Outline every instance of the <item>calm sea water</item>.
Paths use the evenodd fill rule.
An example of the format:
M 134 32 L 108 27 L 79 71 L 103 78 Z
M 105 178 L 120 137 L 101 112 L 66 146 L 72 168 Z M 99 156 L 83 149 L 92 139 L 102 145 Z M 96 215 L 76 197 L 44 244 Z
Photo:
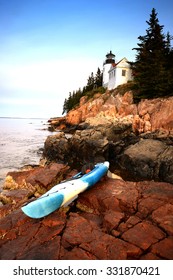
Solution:
M 47 120 L 39 119 L 20 119 L 4 118 L 0 118 L 0 188 L 2 188 L 3 182 L 7 173 L 11 171 L 17 170 L 23 166 L 29 164 L 38 164 L 41 157 L 41 150 L 44 146 L 44 142 L 48 135 L 52 134 L 47 129 Z

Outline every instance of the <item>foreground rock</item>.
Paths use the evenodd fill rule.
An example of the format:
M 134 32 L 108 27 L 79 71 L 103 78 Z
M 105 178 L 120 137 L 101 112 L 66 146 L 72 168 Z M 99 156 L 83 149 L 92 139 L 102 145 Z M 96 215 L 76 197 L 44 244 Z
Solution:
M 153 180 L 151 179 L 157 180 L 164 181 L 172 183 L 173 181 L 173 145 L 168 145 L 162 141 L 150 139 L 141 139 L 139 142 L 126 148 L 124 152 L 120 155 L 119 159 L 119 163 L 123 169 L 125 169 L 128 174 L 136 178 L 136 180 Z
M 43 219 L 31 219 L 25 215 L 20 209 L 20 203 L 16 202 L 16 209 L 0 219 L 0 259 L 7 260 L 26 260 L 30 259 L 59 260 L 77 259 L 81 260 L 120 259 L 173 259 L 173 185 L 168 183 L 158 182 L 126 182 L 122 180 L 114 180 L 106 177 L 91 189 L 81 194 L 78 199 L 67 208 L 61 208 Z M 1 212 L 9 205 L 8 203 L 1 207 Z
M 3 190 L 0 194 L 0 203 L 1 201 L 0 210 L 0 219 L 16 209 L 20 207 L 30 199 L 38 197 L 47 191 L 53 186 L 57 184 L 61 181 L 68 175 L 69 171 L 69 166 L 62 164 L 52 163 L 44 167 L 40 166 L 35 168 L 30 168 L 29 170 L 9 172 L 6 177 L 4 185 Z

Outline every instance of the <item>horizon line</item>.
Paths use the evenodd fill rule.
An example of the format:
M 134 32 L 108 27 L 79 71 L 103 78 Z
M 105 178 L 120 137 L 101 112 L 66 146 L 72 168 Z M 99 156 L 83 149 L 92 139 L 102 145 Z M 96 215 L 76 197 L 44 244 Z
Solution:
M 50 118 L 42 117 L 14 117 L 4 116 L 0 116 L 1 120 L 2 118 L 9 119 L 48 119 Z

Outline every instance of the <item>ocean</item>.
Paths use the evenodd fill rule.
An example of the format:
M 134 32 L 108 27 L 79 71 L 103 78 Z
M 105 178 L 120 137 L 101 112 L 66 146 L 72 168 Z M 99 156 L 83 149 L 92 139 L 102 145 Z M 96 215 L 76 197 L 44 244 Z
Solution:
M 47 119 L 40 119 L 4 118 L 0 118 L 0 189 L 2 189 L 3 184 L 6 174 L 10 171 L 14 171 L 18 170 L 25 165 L 30 165 L 28 164 L 34 165 L 39 163 L 41 156 L 43 146 L 44 148 L 44 143 L 48 135 L 53 134 L 47 130 L 48 126 Z

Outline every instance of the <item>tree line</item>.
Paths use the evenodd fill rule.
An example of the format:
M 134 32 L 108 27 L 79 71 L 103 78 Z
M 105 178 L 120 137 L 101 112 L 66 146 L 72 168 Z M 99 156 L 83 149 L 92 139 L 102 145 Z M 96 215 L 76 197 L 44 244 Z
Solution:
M 69 93 L 69 97 L 64 101 L 63 110 L 62 114 L 67 113 L 76 106 L 78 105 L 81 97 L 86 95 L 90 93 L 90 95 L 94 94 L 102 85 L 102 72 L 99 67 L 95 75 L 93 72 L 92 72 L 89 77 L 88 76 L 86 87 L 85 85 L 81 91 L 80 87 L 78 90 Z

